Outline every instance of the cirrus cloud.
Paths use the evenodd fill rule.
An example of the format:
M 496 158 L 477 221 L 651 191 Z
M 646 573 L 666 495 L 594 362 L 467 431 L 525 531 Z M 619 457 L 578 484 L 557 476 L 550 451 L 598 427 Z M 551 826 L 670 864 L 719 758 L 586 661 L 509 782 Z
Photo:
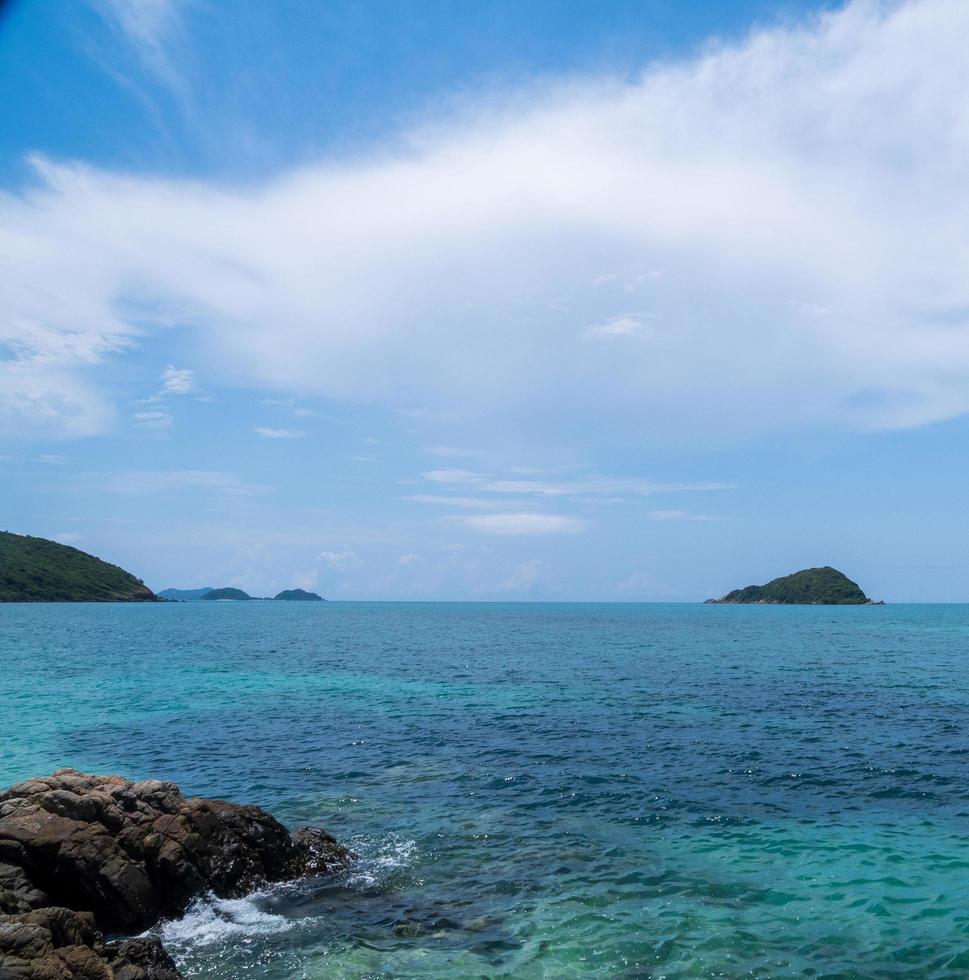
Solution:
M 524 536 L 554 534 L 574 534 L 582 531 L 585 525 L 583 521 L 567 516 L 537 513 L 498 513 L 492 514 L 474 515 L 444 518 L 449 522 L 462 525 L 478 533 L 503 536 Z

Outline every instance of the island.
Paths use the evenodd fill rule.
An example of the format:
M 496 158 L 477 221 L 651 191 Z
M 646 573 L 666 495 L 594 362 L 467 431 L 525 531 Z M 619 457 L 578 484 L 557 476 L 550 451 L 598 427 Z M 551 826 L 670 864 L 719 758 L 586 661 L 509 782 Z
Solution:
M 170 588 L 162 590 L 157 593 L 160 598 L 172 601 L 194 601 L 202 599 L 209 592 L 214 591 L 214 587 L 205 587 L 197 589 L 182 589 Z
M 125 570 L 78 549 L 43 538 L 0 531 L 0 602 L 158 602 L 158 597 L 139 579 Z
M 280 591 L 275 597 L 275 600 L 288 601 L 325 601 L 321 595 L 298 588 Z
M 758 586 L 753 585 L 731 591 L 719 599 L 707 599 L 706 603 L 721 604 L 799 604 L 822 605 L 884 605 L 869 599 L 859 586 L 840 571 L 830 566 L 806 569 L 773 580 L 764 585 Z
M 202 601 L 209 600 L 231 600 L 235 601 L 250 600 L 253 598 L 242 590 L 237 588 L 226 587 L 224 588 L 212 589 L 201 596 Z

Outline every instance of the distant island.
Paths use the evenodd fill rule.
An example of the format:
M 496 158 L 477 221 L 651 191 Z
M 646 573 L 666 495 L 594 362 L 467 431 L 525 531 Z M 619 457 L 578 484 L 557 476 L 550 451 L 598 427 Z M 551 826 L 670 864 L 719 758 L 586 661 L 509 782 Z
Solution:
M 252 597 L 242 590 L 237 588 L 227 587 L 223 588 L 213 589 L 201 595 L 201 600 L 232 600 L 239 601 L 252 599 Z
M 75 548 L 42 538 L 0 531 L 0 602 L 107 602 L 112 601 L 145 602 L 158 601 L 158 597 L 138 578 L 121 568 Z
M 773 580 L 762 586 L 749 586 L 731 591 L 720 599 L 707 599 L 706 603 L 723 604 L 784 604 L 847 605 L 884 604 L 869 599 L 859 586 L 838 570 L 828 566 L 806 569 Z
M 197 589 L 183 589 L 169 588 L 156 593 L 160 598 L 172 601 L 194 601 L 202 599 L 209 592 L 214 591 L 214 587 L 205 587 Z
M 159 598 L 170 601 L 201 601 L 208 600 L 217 601 L 221 600 L 244 601 L 326 601 L 322 596 L 299 588 L 295 589 L 283 590 L 271 599 L 264 599 L 252 596 L 240 589 L 232 587 L 214 588 L 208 587 L 196 589 L 183 589 L 171 588 L 165 589 L 158 593 Z
M 297 588 L 298 589 L 283 590 L 275 596 L 275 600 L 290 601 L 325 601 L 320 595 Z

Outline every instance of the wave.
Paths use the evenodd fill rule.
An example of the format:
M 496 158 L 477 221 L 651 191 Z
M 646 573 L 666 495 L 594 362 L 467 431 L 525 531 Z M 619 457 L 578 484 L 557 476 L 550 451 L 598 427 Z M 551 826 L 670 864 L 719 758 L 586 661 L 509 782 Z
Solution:
M 239 899 L 221 899 L 208 895 L 195 901 L 181 918 L 162 922 L 152 931 L 159 936 L 168 950 L 211 945 L 239 935 L 252 936 L 262 936 L 283 932 L 295 926 L 295 920 L 265 911 L 259 904 L 273 895 L 272 891 L 261 891 Z
M 418 853 L 416 840 L 406 840 L 394 834 L 379 837 L 369 836 L 361 836 L 349 839 L 346 843 L 358 856 L 344 874 L 343 884 L 355 890 L 368 890 L 385 886 L 397 872 L 413 865 Z
M 164 945 L 176 958 L 197 949 L 227 942 L 235 943 L 240 938 L 267 937 L 304 926 L 317 916 L 285 914 L 269 910 L 267 906 L 287 906 L 287 895 L 294 899 L 290 912 L 295 912 L 300 900 L 313 890 L 314 882 L 308 881 L 280 884 L 237 899 L 222 899 L 210 894 L 195 900 L 181 918 L 162 921 L 150 931 L 161 938 Z M 417 854 L 417 843 L 392 834 L 383 836 L 358 836 L 345 842 L 358 856 L 346 870 L 332 881 L 335 886 L 355 892 L 366 892 L 387 887 L 398 872 L 412 865 Z

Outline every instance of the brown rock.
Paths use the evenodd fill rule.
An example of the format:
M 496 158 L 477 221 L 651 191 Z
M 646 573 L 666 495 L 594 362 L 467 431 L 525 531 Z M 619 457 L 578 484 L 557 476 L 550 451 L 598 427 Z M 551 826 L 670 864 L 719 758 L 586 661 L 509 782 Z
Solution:
M 326 832 L 306 827 L 293 834 L 259 807 L 196 798 L 186 799 L 175 784 L 153 780 L 133 783 L 121 777 L 88 775 L 69 769 L 16 785 L 0 794 L 0 914 L 0 980 L 23 977 L 38 980 L 169 980 L 179 975 L 156 939 L 143 938 L 105 944 L 97 929 L 130 932 L 146 929 L 163 917 L 180 915 L 194 897 L 209 891 L 220 897 L 239 897 L 263 884 L 332 872 L 345 864 L 351 854 Z

